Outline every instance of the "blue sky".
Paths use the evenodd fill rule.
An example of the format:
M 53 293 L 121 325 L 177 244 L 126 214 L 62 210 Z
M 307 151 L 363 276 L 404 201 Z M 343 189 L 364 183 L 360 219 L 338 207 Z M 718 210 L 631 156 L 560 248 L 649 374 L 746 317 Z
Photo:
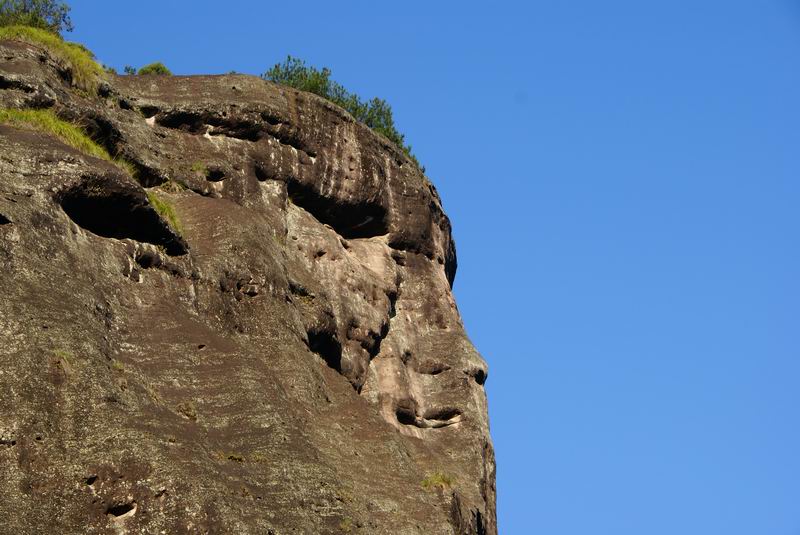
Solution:
M 364 97 L 381 96 L 392 104 L 398 124 L 440 192 L 453 223 L 460 261 L 455 290 L 468 332 L 491 366 L 487 386 L 498 465 L 499 521 L 501 534 L 592 535 L 800 535 L 800 209 L 800 0 L 539 1 L 521 2 L 267 2 L 141 1 L 126 3 L 73 0 L 74 39 L 86 43 L 104 62 L 119 68 L 161 60 L 178 74 L 241 72 L 259 74 L 289 54 L 332 69 L 335 79 Z

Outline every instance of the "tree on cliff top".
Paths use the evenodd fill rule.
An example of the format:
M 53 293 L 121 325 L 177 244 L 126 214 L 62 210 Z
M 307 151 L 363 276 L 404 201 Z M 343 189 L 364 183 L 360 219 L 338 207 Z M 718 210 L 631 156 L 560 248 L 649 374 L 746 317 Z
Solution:
M 363 102 L 358 95 L 351 93 L 340 84 L 330 79 L 331 71 L 326 66 L 321 69 L 306 65 L 304 61 L 290 56 L 282 63 L 278 63 L 261 76 L 262 78 L 301 90 L 311 92 L 329 100 L 345 109 L 356 119 L 387 138 L 404 151 L 417 165 L 424 173 L 424 167 L 420 166 L 418 161 L 411 151 L 411 146 L 406 144 L 404 136 L 395 128 L 391 107 L 384 99 L 375 98 Z
M 0 26 L 7 26 L 18 25 L 39 28 L 58 34 L 64 31 L 73 31 L 73 26 L 69 14 L 70 8 L 66 3 L 55 0 L 0 0 Z

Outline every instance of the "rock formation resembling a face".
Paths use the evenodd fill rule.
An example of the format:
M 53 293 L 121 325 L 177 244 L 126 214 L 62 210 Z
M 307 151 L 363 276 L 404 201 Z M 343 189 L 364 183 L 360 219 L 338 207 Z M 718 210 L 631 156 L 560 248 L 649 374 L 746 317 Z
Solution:
M 0 254 L 3 265 L 0 307 L 0 398 L 0 467 L 7 494 L 0 506 L 0 518 L 17 533 L 131 531 L 273 533 L 495 533 L 494 465 L 484 389 L 487 368 L 465 334 L 451 291 L 456 262 L 449 223 L 433 186 L 400 150 L 325 100 L 247 76 L 115 77 L 98 97 L 76 94 L 54 60 L 33 46 L 0 41 L 0 78 L 17 80 L 0 86 L 0 107 L 42 106 L 44 94 L 61 116 L 84 125 L 95 139 L 136 169 L 135 178 L 109 162 L 87 156 L 44 133 L 0 125 Z

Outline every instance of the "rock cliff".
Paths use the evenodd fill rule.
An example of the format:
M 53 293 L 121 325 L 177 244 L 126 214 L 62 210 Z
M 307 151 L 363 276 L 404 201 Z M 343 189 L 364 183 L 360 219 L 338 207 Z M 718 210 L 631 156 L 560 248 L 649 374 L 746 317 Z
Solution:
M 0 484 L 0 533 L 496 534 L 494 468 L 484 389 L 487 367 L 466 336 L 451 291 L 457 263 L 450 225 L 435 189 L 403 152 L 324 99 L 245 75 L 170 77 L 109 75 L 94 94 L 73 87 L 71 68 L 40 47 L 15 41 L 0 41 L 0 108 L 46 108 L 82 129 L 135 172 L 72 148 L 46 132 L 0 124 Z

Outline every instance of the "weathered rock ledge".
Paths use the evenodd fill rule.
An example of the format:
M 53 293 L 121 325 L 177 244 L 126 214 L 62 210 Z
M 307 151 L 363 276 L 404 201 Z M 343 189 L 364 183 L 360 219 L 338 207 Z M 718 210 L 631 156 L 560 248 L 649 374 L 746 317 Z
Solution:
M 324 99 L 244 75 L 175 77 L 111 76 L 94 96 L 73 89 L 69 69 L 39 47 L 4 40 L 0 44 L 0 108 L 48 108 L 82 127 L 112 154 L 134 164 L 136 177 L 105 161 L 81 153 L 44 133 L 0 125 L 0 476 L 0 533 L 245 533 L 496 534 L 494 468 L 484 388 L 487 367 L 466 336 L 451 291 L 457 263 L 449 223 L 435 189 L 400 150 Z M 154 197 L 172 208 L 180 223 L 171 225 L 150 202 Z

